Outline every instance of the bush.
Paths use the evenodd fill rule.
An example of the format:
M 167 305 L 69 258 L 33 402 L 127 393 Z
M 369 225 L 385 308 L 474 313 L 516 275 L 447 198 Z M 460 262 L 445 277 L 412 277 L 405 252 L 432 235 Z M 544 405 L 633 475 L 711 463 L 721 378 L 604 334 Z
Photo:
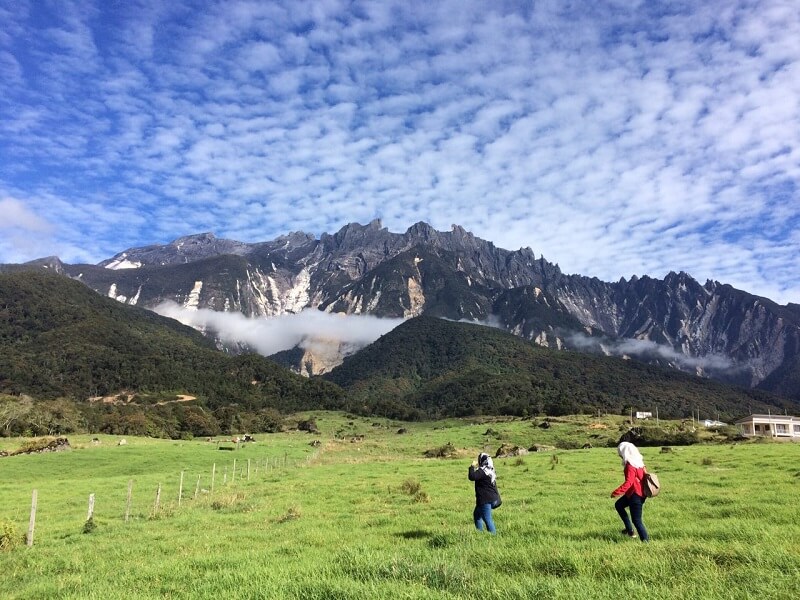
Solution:
M 235 492 L 216 496 L 211 503 L 211 508 L 214 510 L 229 510 L 238 508 L 246 499 L 245 494 L 241 492 Z
M 635 427 L 630 429 L 620 437 L 619 442 L 627 441 L 641 447 L 666 446 L 679 446 L 692 445 L 699 442 L 699 438 L 697 432 L 691 431 L 669 431 L 660 427 Z
M 412 497 L 412 501 L 416 503 L 428 503 L 430 500 L 429 495 L 422 489 L 421 484 L 417 479 L 409 478 L 400 485 L 400 491 Z
M 458 454 L 458 452 L 454 445 L 450 442 L 444 445 L 434 449 L 430 449 L 425 451 L 424 456 L 428 458 L 443 458 L 456 457 Z
M 82 530 L 82 533 L 87 534 L 92 533 L 96 528 L 97 527 L 93 520 L 93 517 L 90 517 L 85 523 Z
M 401 484 L 400 489 L 405 494 L 413 496 L 417 494 L 421 491 L 421 483 L 414 479 L 407 479 Z
M 47 448 L 57 439 L 53 437 L 43 437 L 25 441 L 14 454 L 32 453 L 41 451 Z
M 305 431 L 309 433 L 320 433 L 316 423 L 315 419 L 306 419 L 298 422 L 297 429 L 301 431 Z
M 420 490 L 413 495 L 412 501 L 416 503 L 426 503 L 430 502 L 429 496 L 424 490 Z
M 287 512 L 276 520 L 277 523 L 283 523 L 298 519 L 300 518 L 302 513 L 300 508 L 296 506 L 292 506 L 287 509 Z
M 18 533 L 13 523 L 7 520 L 0 520 L 0 551 L 9 551 L 20 545 L 24 538 Z

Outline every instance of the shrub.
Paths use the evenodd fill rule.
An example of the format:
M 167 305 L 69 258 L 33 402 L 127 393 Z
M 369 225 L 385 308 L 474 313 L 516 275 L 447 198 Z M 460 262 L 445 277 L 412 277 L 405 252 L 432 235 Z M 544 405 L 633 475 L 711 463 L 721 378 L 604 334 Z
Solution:
M 236 492 L 217 496 L 211 503 L 211 508 L 214 510 L 222 510 L 234 508 L 245 500 L 245 495 L 240 492 Z
M 424 456 L 430 458 L 446 458 L 458 456 L 458 452 L 454 445 L 450 441 L 448 443 L 444 445 L 434 449 L 430 449 L 424 452 Z
M 298 519 L 300 518 L 301 514 L 301 509 L 297 506 L 292 506 L 287 509 L 287 512 L 276 520 L 277 523 L 283 523 Z
M 85 523 L 82 530 L 82 533 L 87 534 L 92 533 L 96 528 L 97 527 L 93 520 L 93 517 L 90 517 Z
M 415 503 L 426 503 L 430 502 L 429 495 L 424 491 L 420 489 L 420 490 L 416 492 L 413 496 L 412 501 Z
M 414 479 L 407 479 L 401 484 L 400 489 L 403 493 L 413 496 L 417 494 L 421 491 L 421 486 L 420 482 Z
M 21 454 L 34 453 L 46 451 L 56 450 L 64 448 L 69 448 L 69 443 L 66 438 L 48 437 L 43 437 L 25 441 L 17 450 L 11 453 L 12 455 Z
M 682 446 L 695 444 L 699 442 L 699 438 L 697 432 L 693 431 L 669 431 L 660 427 L 637 427 L 631 428 L 621 436 L 618 442 L 626 441 L 631 442 L 641 447 L 664 446 Z
M 312 417 L 311 419 L 302 420 L 298 422 L 297 429 L 301 431 L 305 431 L 309 433 L 320 433 L 315 420 Z
M 20 535 L 19 535 L 13 523 L 7 520 L 0 520 L 0 551 L 10 551 L 19 545 L 24 538 Z

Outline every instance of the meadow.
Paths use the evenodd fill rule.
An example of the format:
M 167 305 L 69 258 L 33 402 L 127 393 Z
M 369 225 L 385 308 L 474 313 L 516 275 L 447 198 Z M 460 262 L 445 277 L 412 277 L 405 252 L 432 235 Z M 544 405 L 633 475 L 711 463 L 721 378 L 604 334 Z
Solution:
M 317 412 L 298 415 L 294 421 L 313 416 L 320 431 L 264 434 L 235 451 L 219 451 L 217 442 L 126 438 L 127 445 L 117 446 L 118 437 L 69 436 L 73 451 L 0 458 L 0 522 L 11 526 L 18 541 L 27 531 L 32 489 L 39 490 L 34 546 L 21 543 L 0 553 L 2 598 L 280 598 L 322 599 L 425 598 L 435 599 L 610 598 L 798 598 L 800 594 L 800 522 L 796 497 L 800 488 L 800 445 L 793 443 L 698 444 L 661 453 L 659 448 L 642 448 L 648 467 L 659 474 L 665 491 L 646 503 L 644 515 L 652 540 L 649 545 L 623 536 L 610 493 L 623 479 L 615 449 L 602 445 L 619 436 L 622 418 L 557 418 L 546 431 L 530 420 L 460 419 L 426 423 L 404 423 Z M 495 461 L 503 504 L 495 513 L 498 536 L 476 532 L 472 523 L 473 485 L 466 478 L 467 467 L 480 450 L 493 454 L 501 444 L 557 444 L 566 440 L 592 440 L 593 449 L 544 451 Z M 95 494 L 94 529 L 84 534 L 88 495 Z M 130 520 L 124 521 L 128 483 L 134 481 Z M 0 449 L 13 450 L 24 440 L 0 438 Z M 425 451 L 445 449 L 449 457 L 425 458 Z M 162 489 L 159 511 L 153 511 L 157 485 Z M 178 506 L 180 471 L 184 471 L 183 496 Z M 216 465 L 214 491 L 210 489 L 212 465 Z

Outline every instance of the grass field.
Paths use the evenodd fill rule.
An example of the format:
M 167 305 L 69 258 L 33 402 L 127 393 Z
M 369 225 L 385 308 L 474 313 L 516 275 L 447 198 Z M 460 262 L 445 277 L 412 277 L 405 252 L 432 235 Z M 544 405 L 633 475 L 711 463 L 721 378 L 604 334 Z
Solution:
M 623 537 L 610 493 L 623 479 L 614 448 L 548 451 L 495 461 L 504 505 L 494 513 L 498 536 L 475 532 L 471 519 L 475 496 L 465 471 L 479 450 L 493 453 L 502 442 L 527 446 L 571 438 L 603 441 L 619 436 L 619 420 L 559 419 L 546 431 L 525 420 L 459 420 L 414 424 L 354 418 L 332 413 L 314 413 L 320 434 L 296 432 L 256 436 L 257 441 L 233 452 L 217 450 L 217 443 L 127 438 L 127 445 L 116 446 L 118 438 L 100 435 L 101 445 L 91 445 L 91 436 L 71 437 L 71 452 L 0 458 L 0 522 L 13 526 L 16 540 L 27 531 L 32 489 L 39 490 L 34 544 L 0 552 L 2 598 L 406 598 L 796 598 L 800 596 L 800 522 L 797 499 L 800 488 L 800 444 L 756 443 L 678 447 L 663 455 L 658 448 L 642 448 L 648 467 L 659 474 L 665 491 L 646 504 L 644 517 L 653 541 L 648 545 Z M 454 458 L 424 458 L 422 453 L 449 443 L 456 447 Z M 90 493 L 95 493 L 94 531 L 83 533 Z M 131 520 L 124 522 L 128 481 L 134 480 Z M 0 439 L 0 449 L 16 449 L 22 440 Z M 157 485 L 162 486 L 160 511 L 153 513 Z M 185 474 L 181 506 L 177 501 L 181 470 Z M 210 492 L 211 469 L 216 463 L 215 490 Z M 236 481 L 232 481 L 234 458 L 237 462 Z M 198 475 L 202 489 L 194 499 Z

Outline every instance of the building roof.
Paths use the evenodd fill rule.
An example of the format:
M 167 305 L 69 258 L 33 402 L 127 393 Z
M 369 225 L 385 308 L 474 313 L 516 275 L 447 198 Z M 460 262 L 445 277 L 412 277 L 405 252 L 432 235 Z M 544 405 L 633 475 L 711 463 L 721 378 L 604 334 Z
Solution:
M 752 414 L 736 421 L 736 424 L 740 424 L 753 421 L 754 420 L 780 421 L 785 422 L 800 421 L 800 417 L 790 415 L 770 414 Z

